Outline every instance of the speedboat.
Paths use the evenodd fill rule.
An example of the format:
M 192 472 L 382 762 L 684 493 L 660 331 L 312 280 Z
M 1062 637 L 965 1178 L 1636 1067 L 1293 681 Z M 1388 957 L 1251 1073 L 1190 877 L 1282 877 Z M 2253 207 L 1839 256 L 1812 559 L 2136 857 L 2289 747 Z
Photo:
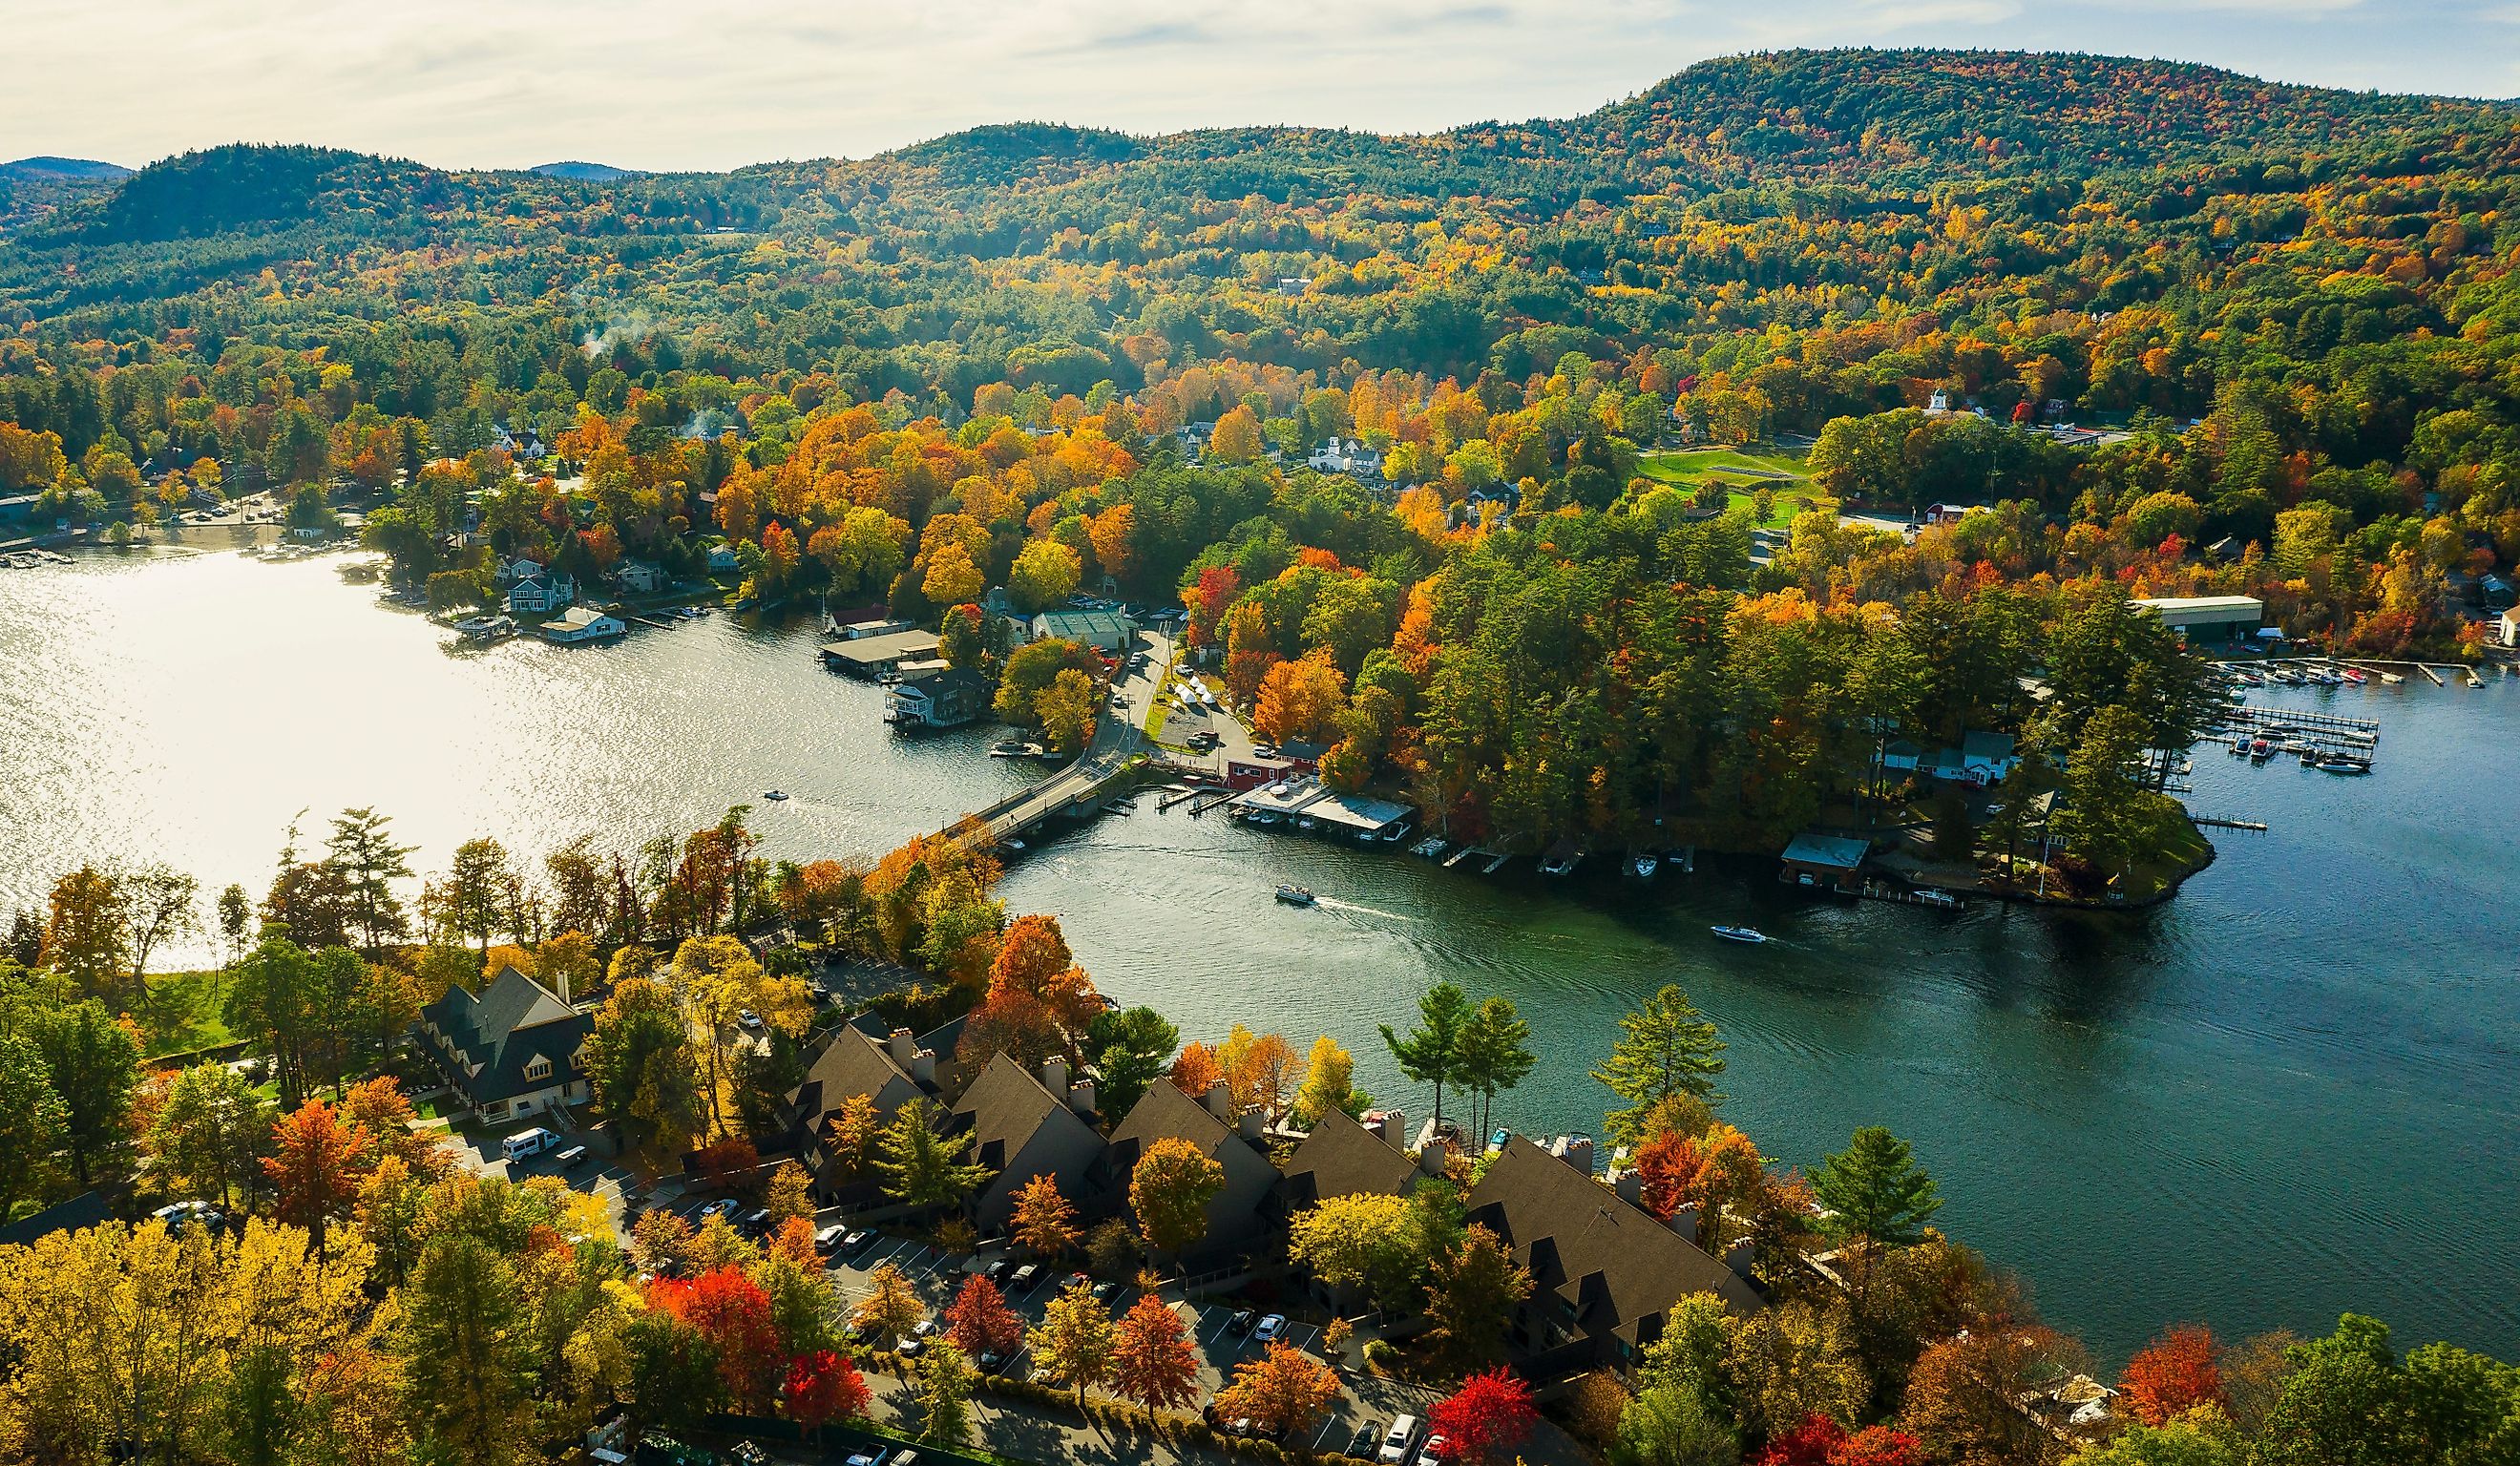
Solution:
M 1641 879 L 1650 878 L 1656 873 L 1660 863 L 1658 857 L 1648 853 L 1637 855 L 1632 861 L 1630 866 L 1632 874 Z
M 1552 856 L 1541 863 L 1540 869 L 1541 873 L 1549 875 L 1562 875 L 1570 872 L 1574 867 L 1574 862 L 1572 858 L 1560 856 Z
M 2367 684 L 2368 675 L 2359 668 L 2348 667 L 2343 670 L 2342 675 L 2345 681 L 2353 685 L 2362 686 Z
M 783 802 L 788 799 L 789 795 L 783 790 L 771 789 L 763 792 L 761 797 L 766 800 L 776 802 Z
M 1293 884 L 1280 884 L 1275 891 L 1275 899 L 1282 903 L 1301 908 L 1310 908 L 1317 905 L 1317 897 L 1307 889 Z
M 2263 762 L 2272 756 L 2275 746 L 2266 737 L 2260 737 L 2253 740 L 2250 746 L 2250 756 L 2254 762 Z
M 1710 928 L 1713 934 L 1725 940 L 1748 944 L 1762 944 L 1770 940 L 1766 935 L 1752 926 L 1717 925 Z
M 2331 757 L 2319 761 L 2317 766 L 2320 771 L 2337 775 L 2362 776 L 2370 774 L 2369 762 L 2344 757 Z
M 1003 740 L 991 745 L 989 755 L 994 758 L 1012 758 L 1025 756 L 1029 751 L 1029 745 L 1015 740 Z
M 2250 738 L 2244 733 L 2234 735 L 2229 746 L 2230 753 L 2234 756 L 2245 756 L 2249 753 Z

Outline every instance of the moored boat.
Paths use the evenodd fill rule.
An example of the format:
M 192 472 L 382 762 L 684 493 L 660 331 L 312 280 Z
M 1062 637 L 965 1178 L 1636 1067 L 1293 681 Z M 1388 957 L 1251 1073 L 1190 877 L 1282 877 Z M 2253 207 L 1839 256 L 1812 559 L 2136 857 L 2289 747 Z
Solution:
M 1657 872 L 1660 863 L 1658 857 L 1648 853 L 1637 855 L 1632 861 L 1630 866 L 1632 874 L 1641 879 L 1650 878 Z

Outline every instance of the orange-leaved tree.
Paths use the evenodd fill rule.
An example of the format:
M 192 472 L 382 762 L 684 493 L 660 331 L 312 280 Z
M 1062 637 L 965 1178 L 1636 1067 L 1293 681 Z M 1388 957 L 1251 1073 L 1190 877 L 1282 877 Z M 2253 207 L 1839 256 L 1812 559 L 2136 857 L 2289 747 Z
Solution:
M 345 1213 L 356 1198 L 372 1142 L 364 1131 L 343 1119 L 340 1111 L 317 1097 L 281 1118 L 274 1127 L 275 1154 L 263 1161 L 264 1171 L 278 1194 L 276 1213 L 283 1222 L 303 1227 L 311 1234 L 320 1260 L 326 1256 L 327 1222 Z

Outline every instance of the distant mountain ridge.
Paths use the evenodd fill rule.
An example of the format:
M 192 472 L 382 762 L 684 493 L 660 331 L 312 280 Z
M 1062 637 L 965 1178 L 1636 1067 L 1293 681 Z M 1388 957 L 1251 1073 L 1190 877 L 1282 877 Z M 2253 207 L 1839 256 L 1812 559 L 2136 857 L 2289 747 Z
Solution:
M 536 165 L 524 171 L 544 176 L 582 182 L 606 183 L 646 176 L 641 170 L 626 169 L 607 164 L 575 160 L 567 160 Z
M 36 155 L 0 164 L 0 175 L 34 179 L 80 180 L 117 180 L 129 177 L 135 170 L 111 162 L 45 155 Z

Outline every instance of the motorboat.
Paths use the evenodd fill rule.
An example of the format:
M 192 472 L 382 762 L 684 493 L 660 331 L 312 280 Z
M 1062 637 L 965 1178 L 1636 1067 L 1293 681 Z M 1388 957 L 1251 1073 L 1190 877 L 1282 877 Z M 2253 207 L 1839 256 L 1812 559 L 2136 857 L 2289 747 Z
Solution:
M 2370 764 L 2365 761 L 2339 756 L 2322 759 L 2316 765 L 2321 772 L 2349 776 L 2362 776 L 2370 774 Z
M 1281 884 L 1275 888 L 1275 899 L 1281 903 L 1301 908 L 1310 908 L 1318 905 L 1318 898 L 1306 888 L 1290 884 Z
M 2317 768 L 2320 760 L 2320 754 L 2315 749 L 2304 749 L 2299 752 L 2299 761 L 2301 766 L 2305 768 Z
M 1651 878 L 1659 868 L 1659 858 L 1647 852 L 1634 857 L 1630 864 L 1631 873 L 1642 880 Z
M 783 802 L 788 800 L 790 796 L 783 790 L 773 788 L 764 791 L 761 797 L 766 800 L 774 802 Z
M 2236 757 L 2243 757 L 2248 754 L 2250 746 L 2250 738 L 2244 733 L 2234 735 L 2229 746 L 2230 753 Z
M 1448 844 L 1441 836 L 1431 835 L 1411 847 L 1412 853 L 1423 858 L 1436 858 L 1443 854 Z
M 2367 685 L 2368 675 L 2361 669 L 2348 667 L 2341 674 L 2345 682 L 2358 686 Z
M 1546 875 L 1563 875 L 1571 872 L 1575 866 L 1575 859 L 1569 856 L 1553 855 L 1540 863 L 1539 870 Z
M 1003 740 L 991 745 L 988 751 L 992 758 L 1013 758 L 1025 756 L 1031 751 L 1031 745 L 1015 740 Z
M 1754 927 L 1731 925 L 1716 925 L 1709 928 L 1713 934 L 1725 940 L 1753 945 L 1765 943 L 1771 939 Z
M 2253 761 L 2262 763 L 2272 756 L 2274 751 L 2274 746 L 2268 738 L 2260 737 L 2253 740 L 2250 745 L 2250 755 Z

